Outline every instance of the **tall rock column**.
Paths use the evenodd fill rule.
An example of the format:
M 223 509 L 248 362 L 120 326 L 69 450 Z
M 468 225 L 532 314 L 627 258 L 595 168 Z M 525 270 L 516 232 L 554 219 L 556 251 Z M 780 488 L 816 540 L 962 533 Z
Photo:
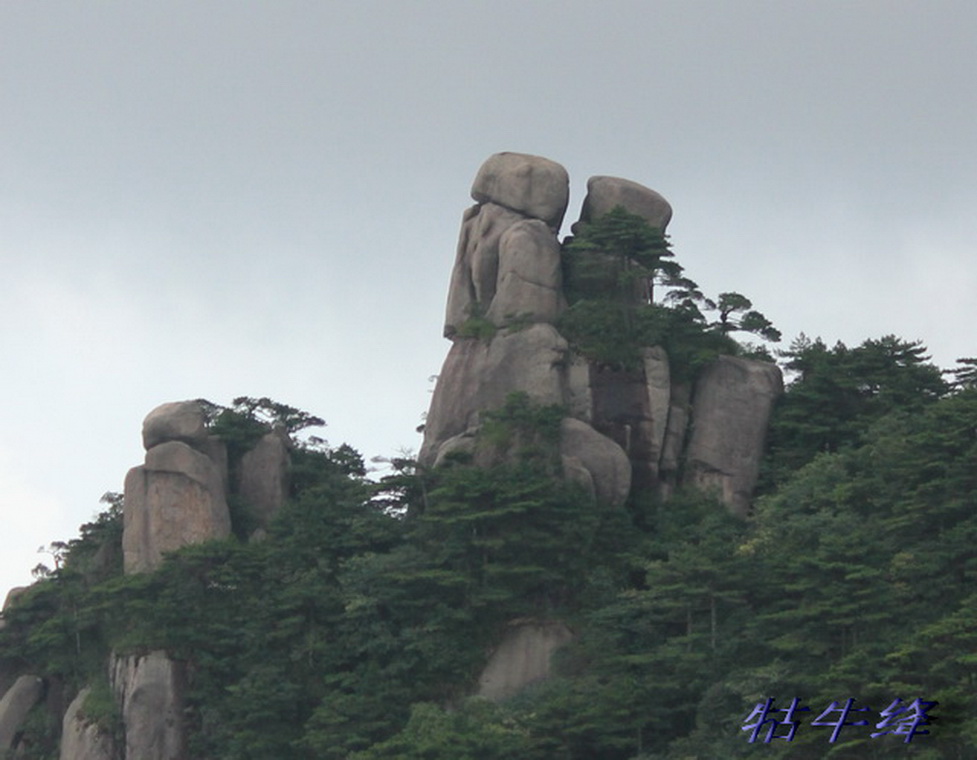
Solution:
M 184 705 L 185 676 L 182 664 L 169 659 L 163 652 L 156 651 L 144 656 L 117 657 L 113 659 L 110 675 L 113 689 L 120 704 L 125 731 L 125 760 L 187 760 L 183 715 Z
M 203 411 L 197 402 L 186 401 L 165 404 L 155 409 L 146 417 L 143 427 L 143 442 L 147 451 L 144 465 L 129 470 L 125 483 L 123 548 L 125 573 L 150 571 L 159 566 L 164 553 L 191 544 L 228 536 L 230 532 L 230 518 L 225 495 L 226 473 L 226 454 L 222 443 L 208 435 Z
M 562 166 L 542 157 L 514 153 L 498 153 L 485 161 L 475 179 L 471 193 L 477 204 L 465 212 L 449 289 L 444 333 L 453 343 L 440 373 L 425 425 L 425 438 L 418 460 L 427 467 L 441 463 L 446 453 L 472 448 L 482 412 L 500 408 L 512 392 L 525 392 L 536 404 L 586 408 L 590 399 L 573 397 L 582 367 L 572 359 L 568 345 L 554 325 L 565 307 L 562 278 L 561 248 L 556 236 L 568 203 L 568 176 Z M 564 425 L 561 452 L 566 476 L 588 487 L 595 496 L 619 505 L 626 499 L 630 486 L 630 469 L 621 447 L 589 427 L 589 420 L 578 420 L 576 425 Z
M 742 516 L 747 514 L 759 471 L 769 419 L 774 403 L 783 391 L 782 374 L 774 364 L 721 356 L 702 372 L 696 383 L 692 406 L 691 438 L 688 446 L 685 481 L 704 491 L 714 491 L 733 512 Z

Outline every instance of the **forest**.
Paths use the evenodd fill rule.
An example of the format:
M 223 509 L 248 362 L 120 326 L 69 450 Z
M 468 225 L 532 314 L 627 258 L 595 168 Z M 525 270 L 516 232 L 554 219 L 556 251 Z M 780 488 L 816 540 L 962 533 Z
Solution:
M 379 480 L 369 477 L 362 454 L 308 434 L 322 420 L 286 405 L 241 397 L 229 406 L 207 403 L 212 425 L 234 460 L 276 424 L 294 438 L 290 497 L 261 540 L 248 540 L 254 525 L 246 504 L 230 502 L 234 536 L 173 551 L 156 572 L 124 575 L 122 562 L 123 496 L 106 493 L 103 511 L 72 540 L 50 544 L 50 566 L 37 566 L 35 584 L 6 611 L 0 635 L 0 670 L 35 673 L 67 700 L 90 684 L 84 716 L 117 737 L 123 728 L 105 667 L 109 655 L 164 650 L 187 666 L 186 715 L 190 756 L 201 760 L 503 760 L 704 760 L 760 756 L 771 758 L 977 758 L 977 715 L 974 702 L 977 638 L 977 361 L 965 358 L 950 372 L 934 366 L 921 343 L 888 335 L 851 347 L 802 336 L 776 355 L 788 384 L 774 412 L 753 513 L 738 518 L 707 494 L 681 490 L 666 501 L 639 491 L 620 509 L 597 506 L 583 489 L 562 479 L 555 444 L 564 410 L 535 405 L 518 393 L 485 418 L 480 436 L 514 454 L 487 468 L 460 456 L 430 471 L 405 456 Z M 472 697 L 474 682 L 508 621 L 523 618 L 564 620 L 575 636 L 554 658 L 554 676 L 503 702 Z M 733 329 L 775 332 L 741 295 L 724 294 L 705 305 L 717 312 L 708 340 L 727 351 Z M 16 758 L 57 759 L 60 722 L 42 704 L 28 718 Z M 585 332 L 587 302 L 581 300 L 567 330 L 582 343 L 600 335 Z M 677 298 L 690 315 L 696 284 L 686 280 Z M 632 329 L 660 330 L 660 311 L 654 321 Z M 594 344 L 611 357 L 620 347 Z

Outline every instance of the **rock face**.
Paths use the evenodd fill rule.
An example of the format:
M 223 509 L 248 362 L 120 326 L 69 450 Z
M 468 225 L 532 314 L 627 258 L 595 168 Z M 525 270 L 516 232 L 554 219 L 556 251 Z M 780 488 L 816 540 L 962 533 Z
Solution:
M 586 423 L 572 418 L 565 418 L 561 424 L 560 456 L 567 478 L 583 484 L 599 502 L 615 506 L 623 505 L 630 491 L 632 474 L 630 461 L 621 447 Z
M 491 656 L 478 681 L 477 695 L 495 701 L 500 701 L 513 696 L 526 687 L 546 679 L 550 674 L 551 657 L 556 650 L 573 639 L 573 634 L 566 625 L 558 621 L 519 620 L 511 622 L 503 639 Z
M 478 172 L 471 194 L 479 203 L 465 213 L 449 290 L 444 334 L 454 341 L 440 374 L 427 418 L 419 462 L 426 466 L 437 466 L 452 452 L 477 452 L 476 437 L 482 413 L 501 407 L 510 393 L 522 391 L 539 404 L 561 404 L 569 415 L 562 427 L 561 457 L 565 477 L 586 486 L 601 503 L 622 504 L 633 487 L 667 498 L 683 481 L 717 493 L 728 507 L 742 515 L 748 509 L 772 404 L 782 389 L 779 370 L 772 364 L 721 357 L 697 380 L 693 400 L 690 380 L 674 377 L 669 356 L 658 345 L 640 348 L 640 367 L 626 370 L 600 365 L 575 352 L 558 330 L 559 318 L 566 306 L 560 249 L 555 230 L 566 208 L 566 171 L 548 159 L 504 152 L 489 158 Z M 620 205 L 664 231 L 672 216 L 671 206 L 659 193 L 629 180 L 598 175 L 590 178 L 579 221 L 590 223 Z M 618 279 L 617 263 L 607 257 L 609 283 Z
M 167 658 L 165 653 L 157 651 L 142 657 L 118 657 L 113 659 L 111 670 L 112 686 L 120 705 L 125 729 L 125 757 L 129 760 L 187 760 L 183 720 L 185 679 L 184 669 L 182 665 Z
M 88 721 L 79 713 L 90 691 L 87 687 L 81 691 L 68 707 L 62 722 L 62 734 L 59 760 L 120 760 L 113 738 Z
M 660 228 L 664 232 L 672 216 L 672 209 L 669 203 L 657 192 L 630 180 L 605 176 L 596 176 L 589 179 L 587 185 L 588 192 L 583 204 L 579 221 L 588 222 L 598 219 L 620 205 L 627 211 L 642 217 L 652 226 Z
M 569 178 L 565 169 L 557 163 L 541 157 L 518 153 L 502 152 L 492 156 L 483 163 L 474 180 L 471 192 L 472 198 L 481 203 L 493 203 L 544 221 L 554 230 L 559 228 L 568 204 L 569 190 Z
M 568 177 L 564 168 L 548 159 L 523 154 L 501 153 L 489 158 L 480 169 L 472 188 L 472 197 L 479 203 L 464 213 L 449 293 L 444 333 L 449 338 L 456 336 L 469 319 L 486 315 L 498 325 L 517 319 L 554 322 L 562 305 L 559 247 L 556 236 L 568 202 Z
M 14 748 L 18 733 L 26 717 L 33 707 L 42 699 L 44 692 L 44 683 L 40 678 L 30 675 L 24 675 L 17 679 L 0 700 L 0 752 Z
M 148 450 L 166 441 L 181 441 L 193 446 L 203 441 L 207 436 L 205 416 L 200 405 L 192 401 L 182 401 L 163 404 L 151 411 L 144 420 L 142 433 L 144 449 Z
M 224 476 L 212 458 L 180 441 L 165 441 L 148 450 L 144 465 L 129 470 L 125 483 L 123 550 L 126 573 L 149 571 L 159 566 L 164 553 L 191 544 L 228 536 L 230 532 L 230 518 L 224 492 Z
M 782 376 L 776 366 L 764 363 L 723 356 L 710 365 L 699 377 L 693 399 L 692 434 L 687 455 L 690 482 L 704 490 L 715 490 L 725 504 L 742 516 L 747 513 L 758 473 L 769 419 L 774 402 L 783 392 Z
M 274 431 L 263 436 L 254 447 L 243 456 L 237 476 L 237 495 L 252 508 L 255 517 L 262 526 L 266 526 L 284 504 L 289 494 L 290 472 L 290 456 L 291 444 L 287 435 L 282 431 Z

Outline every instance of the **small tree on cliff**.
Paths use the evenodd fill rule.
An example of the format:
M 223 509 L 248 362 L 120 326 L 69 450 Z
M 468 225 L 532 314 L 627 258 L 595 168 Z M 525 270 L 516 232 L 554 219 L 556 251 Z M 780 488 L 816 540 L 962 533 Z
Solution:
M 653 303 L 654 280 L 667 281 L 681 276 L 682 267 L 671 259 L 672 255 L 667 238 L 659 228 L 651 226 L 643 217 L 629 212 L 620 205 L 597 220 L 580 224 L 576 236 L 568 241 L 566 246 L 572 269 L 570 278 L 585 290 L 596 276 L 597 283 L 606 282 L 607 260 L 595 259 L 592 254 L 601 254 L 617 262 L 617 282 L 610 285 L 616 289 L 615 295 L 625 303 L 634 300 L 636 287 L 639 300 L 644 303 Z

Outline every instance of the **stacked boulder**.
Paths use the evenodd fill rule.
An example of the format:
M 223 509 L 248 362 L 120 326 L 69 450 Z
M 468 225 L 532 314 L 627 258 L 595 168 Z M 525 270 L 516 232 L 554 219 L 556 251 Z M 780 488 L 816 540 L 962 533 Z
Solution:
M 542 157 L 503 152 L 490 157 L 479 170 L 471 191 L 477 204 L 465 212 L 449 292 L 444 333 L 453 343 L 439 377 L 425 425 L 425 438 L 418 460 L 428 466 L 440 464 L 448 453 L 473 449 L 482 411 L 500 408 L 512 392 L 523 392 L 540 405 L 567 404 L 573 372 L 569 345 L 554 325 L 567 304 L 563 292 L 560 246 L 557 236 L 569 199 L 568 175 L 562 166 Z M 615 442 L 600 434 L 583 419 L 565 421 L 561 454 L 566 475 L 612 503 L 622 504 L 630 489 L 630 468 L 626 454 Z M 491 335 L 471 335 L 486 326 Z
M 143 426 L 143 443 L 146 450 L 145 464 L 130 469 L 125 482 L 123 550 L 125 573 L 152 571 L 158 567 L 164 553 L 187 545 L 229 536 L 231 527 L 226 497 L 227 473 L 227 458 L 225 446 L 207 431 L 205 415 L 199 403 L 188 401 L 163 404 L 146 416 Z
M 732 511 L 745 515 L 755 485 L 770 411 L 783 386 L 779 368 L 769 363 L 721 357 L 692 382 L 673 375 L 666 352 L 658 345 L 641 348 L 641 368 L 628 371 L 598 364 L 575 352 L 556 327 L 565 305 L 558 232 L 568 201 L 568 179 L 564 168 L 546 158 L 502 152 L 489 158 L 478 172 L 471 193 L 477 204 L 465 212 L 449 289 L 444 335 L 452 340 L 429 409 L 419 461 L 426 466 L 439 466 L 451 452 L 474 451 L 482 413 L 502 407 L 509 393 L 524 392 L 536 403 L 563 405 L 569 415 L 562 425 L 561 454 L 565 476 L 586 486 L 600 502 L 622 505 L 633 487 L 650 490 L 666 499 L 682 481 L 715 493 Z M 590 178 L 578 223 L 593 222 L 619 206 L 664 232 L 673 214 L 669 204 L 659 193 L 627 179 L 601 176 Z

